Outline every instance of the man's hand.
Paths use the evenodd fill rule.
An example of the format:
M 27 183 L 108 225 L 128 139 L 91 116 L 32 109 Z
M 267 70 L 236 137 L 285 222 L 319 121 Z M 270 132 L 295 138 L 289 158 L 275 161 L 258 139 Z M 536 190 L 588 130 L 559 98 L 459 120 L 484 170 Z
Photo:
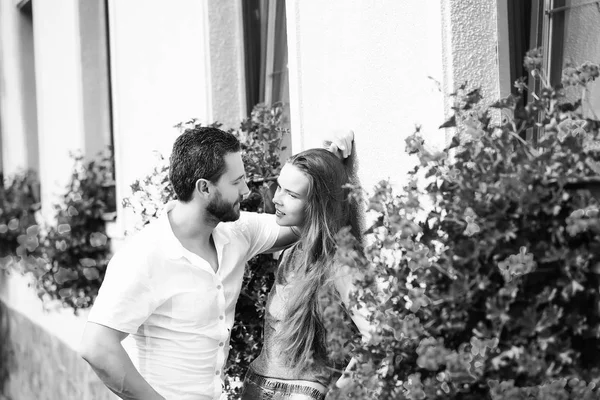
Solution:
M 342 159 L 346 158 L 350 156 L 352 152 L 353 143 L 354 139 L 354 131 L 347 129 L 339 129 L 332 132 L 332 136 L 331 140 L 325 140 L 325 147 L 337 156 Z
M 138 371 L 125 351 L 121 343 L 129 334 L 89 321 L 86 325 L 80 346 L 79 353 L 84 360 L 88 362 L 94 371 L 102 381 L 111 391 L 124 400 L 166 400 L 159 393 L 154 390 Z

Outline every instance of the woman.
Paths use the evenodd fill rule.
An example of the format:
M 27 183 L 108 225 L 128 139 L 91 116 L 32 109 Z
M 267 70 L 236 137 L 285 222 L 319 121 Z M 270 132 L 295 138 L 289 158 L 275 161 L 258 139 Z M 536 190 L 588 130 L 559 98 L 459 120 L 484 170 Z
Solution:
M 348 274 L 342 274 L 334 259 L 336 247 L 334 237 L 342 227 L 351 226 L 353 235 L 358 236 L 357 206 L 350 202 L 345 184 L 351 182 L 343 162 L 329 151 L 322 149 L 311 149 L 292 156 L 282 169 L 278 181 L 278 188 L 273 199 L 278 224 L 282 226 L 299 227 L 299 241 L 282 254 L 276 275 L 276 279 L 266 304 L 263 347 L 260 355 L 251 364 L 242 388 L 242 400 L 281 399 L 323 399 L 332 379 L 331 364 L 327 356 L 326 341 L 322 312 L 327 299 L 347 304 L 352 280 Z M 352 318 L 364 337 L 368 334 L 368 321 L 356 312 L 350 312 Z

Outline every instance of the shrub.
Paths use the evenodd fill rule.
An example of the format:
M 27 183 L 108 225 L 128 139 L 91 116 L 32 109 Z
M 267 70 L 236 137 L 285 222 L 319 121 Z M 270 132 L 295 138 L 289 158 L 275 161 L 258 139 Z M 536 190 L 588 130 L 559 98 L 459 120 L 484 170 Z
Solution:
M 599 383 L 600 335 L 600 224 L 597 200 L 586 190 L 567 191 L 568 186 L 599 176 L 598 122 L 581 116 L 581 101 L 569 102 L 564 96 L 565 87 L 549 88 L 533 57 L 534 73 L 544 84 L 538 98 L 520 103 L 514 95 L 487 107 L 481 106 L 479 92 L 461 87 L 455 95 L 455 116 L 442 127 L 457 126 L 450 145 L 438 152 L 427 149 L 418 131 L 406 140 L 406 150 L 420 161 L 410 175 L 408 184 L 399 195 L 388 182 L 379 183 L 369 201 L 369 211 L 375 222 L 368 231 L 364 250 L 345 232 L 339 235 L 339 256 L 360 274 L 352 303 L 368 309 L 376 333 L 366 345 L 348 333 L 336 335 L 331 344 L 337 345 L 337 358 L 351 353 L 360 361 L 352 373 L 355 382 L 341 390 L 333 389 L 328 398 L 427 399 L 600 399 Z M 598 76 L 598 68 L 585 65 L 570 71 L 571 80 L 565 79 L 564 85 L 580 85 Z M 528 128 L 539 132 L 536 146 L 520 138 Z M 498 122 L 498 110 L 509 109 L 515 119 Z M 332 316 L 326 326 L 335 326 L 340 316 Z
M 33 273 L 36 278 L 36 287 L 40 298 L 46 301 L 60 300 L 62 305 L 76 310 L 91 306 L 101 284 L 110 255 L 110 241 L 106 235 L 104 215 L 115 211 L 115 205 L 112 157 L 111 152 L 106 152 L 94 160 L 85 162 L 82 155 L 73 155 L 74 169 L 66 192 L 54 206 L 55 215 L 52 221 L 30 225 L 18 237 L 18 246 L 14 251 L 24 271 Z
M 287 131 L 281 127 L 282 110 L 280 106 L 270 107 L 258 104 L 253 110 L 249 118 L 243 120 L 238 130 L 230 130 L 241 142 L 250 195 L 241 204 L 241 209 L 247 211 L 275 213 L 271 200 L 275 190 L 273 184 L 281 169 L 280 158 L 281 153 L 285 148 L 280 144 Z M 268 293 L 273 283 L 273 273 L 276 267 L 276 261 L 271 254 L 262 254 L 251 259 L 246 269 L 239 299 L 236 306 L 235 323 L 231 333 L 229 360 L 226 370 L 226 391 L 231 398 L 238 395 L 239 384 L 251 361 L 258 356 L 261 347 L 264 309 Z M 162 155 L 158 155 L 158 164 L 148 176 L 131 184 L 132 196 L 124 200 L 124 206 L 131 208 L 138 217 L 137 224 L 138 228 L 156 218 L 165 202 L 176 198 L 168 179 L 168 162 Z M 183 133 L 184 129 L 202 126 L 196 119 L 176 125 Z M 210 126 L 220 127 L 219 122 Z
M 0 258 L 11 256 L 15 256 L 15 251 L 19 244 L 18 238 L 25 233 L 28 227 L 36 224 L 35 213 L 40 209 L 39 196 L 39 184 L 34 172 L 29 172 L 17 174 L 6 180 L 1 172 L 0 175 L 0 212 Z

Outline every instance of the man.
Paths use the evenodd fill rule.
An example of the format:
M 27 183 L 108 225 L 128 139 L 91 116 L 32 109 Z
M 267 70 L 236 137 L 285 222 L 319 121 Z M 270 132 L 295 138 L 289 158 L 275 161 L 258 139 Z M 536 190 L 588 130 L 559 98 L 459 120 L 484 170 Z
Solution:
M 294 242 L 296 237 L 290 228 L 278 227 L 272 215 L 240 212 L 240 202 L 249 193 L 241 155 L 240 143 L 234 136 L 215 128 L 200 128 L 185 131 L 175 142 L 170 161 L 170 179 L 178 200 L 167 205 L 162 217 L 148 225 L 127 243 L 111 260 L 101 289 L 89 316 L 80 347 L 80 354 L 89 363 L 106 386 L 123 399 L 217 399 L 221 397 L 223 368 L 227 357 L 236 301 L 240 292 L 245 262 L 257 254 L 285 247 Z M 332 143 L 330 150 L 350 154 L 352 132 Z M 122 343 L 126 338 L 129 343 L 127 352 Z

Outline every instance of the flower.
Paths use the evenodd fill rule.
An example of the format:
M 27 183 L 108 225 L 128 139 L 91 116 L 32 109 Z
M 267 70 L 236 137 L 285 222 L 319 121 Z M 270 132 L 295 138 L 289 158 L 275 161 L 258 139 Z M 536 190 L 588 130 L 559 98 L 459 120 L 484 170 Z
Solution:
M 498 264 L 498 267 L 502 275 L 507 282 L 511 281 L 514 276 L 521 276 L 530 272 L 535 268 L 536 264 L 531 253 L 527 253 L 526 247 L 521 247 L 519 254 L 511 255 L 506 259 Z

